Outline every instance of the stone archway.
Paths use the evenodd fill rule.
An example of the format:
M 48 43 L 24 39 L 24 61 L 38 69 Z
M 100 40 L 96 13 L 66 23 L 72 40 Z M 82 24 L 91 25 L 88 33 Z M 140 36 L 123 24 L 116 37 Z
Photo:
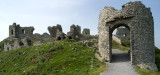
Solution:
M 125 25 L 130 31 L 131 50 L 131 64 L 138 66 L 142 68 L 147 68 L 151 70 L 157 70 L 157 68 L 155 64 L 155 60 L 154 41 L 154 26 L 152 14 L 150 10 L 150 8 L 146 8 L 140 1 L 135 1 L 137 2 L 130 2 L 124 5 L 123 5 L 121 10 L 117 10 L 112 7 L 105 7 L 103 8 L 105 9 L 101 10 L 99 18 L 99 24 L 98 28 L 99 32 L 99 51 L 101 55 L 103 60 L 110 62 L 112 54 L 111 51 L 111 34 L 115 28 L 121 25 Z
M 112 53 L 113 55 L 112 50 L 112 38 L 113 40 L 112 36 L 114 35 L 112 35 L 114 30 L 118 28 L 123 26 L 124 27 L 128 29 L 130 34 L 130 27 L 128 25 L 124 24 L 115 24 L 117 25 L 112 25 L 114 26 L 110 28 L 110 33 L 109 31 L 110 35 L 109 33 L 109 40 L 110 38 L 109 43 L 110 41 L 109 45 L 111 48 L 109 49 L 110 51 L 109 50 L 110 54 L 109 52 L 110 59 L 109 62 L 112 61 Z M 130 53 L 131 58 L 130 56 L 130 60 L 132 63 L 132 55 L 131 57 L 132 53 L 132 50 Z M 132 38 L 130 37 L 129 37 L 130 39 Z M 131 45 L 131 42 L 130 43 Z M 131 47 L 130 48 L 131 50 Z

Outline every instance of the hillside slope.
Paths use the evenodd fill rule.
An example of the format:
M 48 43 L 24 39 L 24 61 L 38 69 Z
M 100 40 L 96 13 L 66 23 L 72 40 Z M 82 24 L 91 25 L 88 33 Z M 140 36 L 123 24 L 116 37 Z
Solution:
M 38 46 L 34 46 L 25 48 L 21 48 L 16 50 L 13 50 L 5 52 L 0 52 L 0 75 L 36 75 L 34 74 L 43 75 L 85 75 L 90 75 L 88 74 L 96 75 L 105 70 L 105 64 L 97 60 L 94 56 L 95 50 L 93 50 L 87 47 L 86 46 L 85 44 L 80 42 L 76 42 L 72 40 L 65 40 L 54 43 L 52 42 L 49 42 L 46 44 Z

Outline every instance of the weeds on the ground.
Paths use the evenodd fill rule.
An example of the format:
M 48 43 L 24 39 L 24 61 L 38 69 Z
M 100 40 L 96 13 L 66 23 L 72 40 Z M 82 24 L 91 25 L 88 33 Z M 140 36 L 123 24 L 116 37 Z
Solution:
M 28 75 L 33 75 L 35 74 L 44 75 L 48 74 L 59 75 L 97 75 L 101 72 L 105 70 L 105 63 L 98 61 L 94 56 L 95 51 L 89 48 L 84 45 L 81 45 L 77 42 L 73 40 L 69 40 L 67 39 L 54 43 L 48 43 L 38 46 L 27 47 L 9 51 L 5 52 L 0 52 L 0 75 L 23 75 L 21 74 Z

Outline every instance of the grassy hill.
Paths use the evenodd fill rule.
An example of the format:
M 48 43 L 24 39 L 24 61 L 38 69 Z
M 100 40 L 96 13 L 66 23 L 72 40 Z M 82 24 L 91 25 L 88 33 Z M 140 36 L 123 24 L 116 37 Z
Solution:
M 105 63 L 98 61 L 94 56 L 94 54 L 96 51 L 92 49 L 87 47 L 86 44 L 89 45 L 95 44 L 92 42 L 85 43 L 79 42 L 77 42 L 73 40 L 66 40 L 68 39 L 57 42 L 45 42 L 46 44 L 38 46 L 34 46 L 30 47 L 22 48 L 15 50 L 4 52 L 0 52 L 0 75 L 45 75 L 97 75 L 103 71 L 104 71 L 106 66 Z M 157 47 L 155 47 L 156 57 L 155 56 L 156 62 L 156 64 L 159 70 L 159 71 L 151 71 L 143 69 L 141 69 L 138 67 L 135 68 L 137 72 L 141 75 L 160 75 L 160 51 Z M 122 45 L 119 44 L 114 41 L 112 41 L 112 48 L 115 49 L 119 49 L 124 51 L 127 52 L 130 50 L 130 44 L 129 40 L 126 40 L 122 39 Z M 5 40 L 1 42 L 0 43 L 0 49 L 4 48 L 2 47 Z
M 78 42 L 71 40 L 62 40 L 64 41 L 54 42 L 49 42 L 46 44 L 38 46 L 35 46 L 17 49 L 18 50 L 13 50 L 5 52 L 0 52 L 0 75 L 49 75 L 91 75 L 97 75 L 101 72 L 105 70 L 105 68 L 106 64 L 97 60 L 94 56 L 95 50 L 88 48 L 84 43 Z

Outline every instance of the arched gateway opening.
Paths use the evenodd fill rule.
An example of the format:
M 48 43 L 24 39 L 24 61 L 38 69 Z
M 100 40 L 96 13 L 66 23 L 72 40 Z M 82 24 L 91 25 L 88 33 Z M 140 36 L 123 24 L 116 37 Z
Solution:
M 151 11 L 150 12 L 150 8 L 144 7 L 146 6 L 139 1 L 134 1 L 136 2 L 130 2 L 124 5 L 123 5 L 121 10 L 117 10 L 112 7 L 104 7 L 103 11 L 102 9 L 99 16 L 98 35 L 98 47 L 101 58 L 105 61 L 106 61 L 110 62 L 112 58 L 112 50 L 111 52 L 112 46 L 112 33 L 114 29 L 122 25 L 123 25 L 129 29 L 130 31 L 130 42 L 131 64 L 133 65 L 152 70 L 157 70 L 157 68 L 155 64 L 155 59 L 154 40 L 154 23 Z
M 129 39 L 124 38 L 127 36 L 126 33 L 130 33 L 130 30 L 128 26 L 124 24 L 116 24 L 118 25 L 114 25 L 111 29 L 110 39 L 112 40 L 110 40 L 111 44 L 110 42 L 111 48 L 110 50 L 111 54 L 110 52 L 111 60 L 110 62 L 112 63 L 119 62 L 129 62 L 131 60 L 130 56 L 131 58 L 130 46 L 130 42 L 128 42 L 130 38 L 129 36 Z M 120 34 L 115 34 L 117 33 L 122 33 Z M 128 31 L 125 30 L 128 29 Z

